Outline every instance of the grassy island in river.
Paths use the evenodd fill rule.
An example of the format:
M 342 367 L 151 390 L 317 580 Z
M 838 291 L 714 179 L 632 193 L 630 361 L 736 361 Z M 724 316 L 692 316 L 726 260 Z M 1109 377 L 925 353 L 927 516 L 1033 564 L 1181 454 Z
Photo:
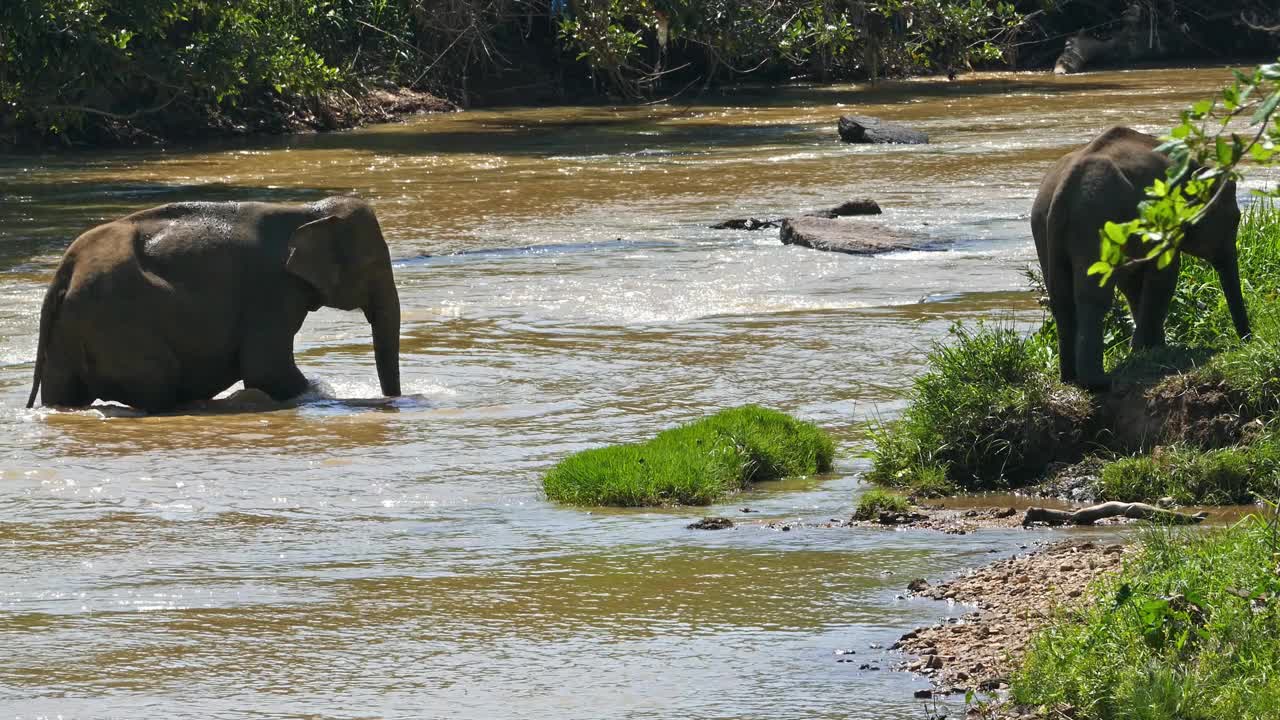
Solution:
M 763 407 L 748 405 L 727 410 L 662 432 L 647 442 L 617 445 L 581 451 L 559 462 L 544 476 L 544 490 L 550 500 L 577 505 L 620 506 L 707 505 L 755 482 L 830 471 L 835 447 L 826 433 L 814 425 Z

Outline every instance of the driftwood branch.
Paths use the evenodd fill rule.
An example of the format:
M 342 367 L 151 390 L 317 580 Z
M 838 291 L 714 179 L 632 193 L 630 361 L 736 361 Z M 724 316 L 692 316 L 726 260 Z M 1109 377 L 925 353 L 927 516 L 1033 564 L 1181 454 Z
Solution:
M 1193 524 L 1201 522 L 1205 517 L 1204 512 L 1191 515 L 1167 510 L 1143 503 L 1126 503 L 1112 501 L 1071 511 L 1034 507 L 1027 509 L 1022 521 L 1024 527 L 1036 522 L 1052 525 L 1091 525 L 1099 520 L 1114 517 L 1155 520 L 1171 524 Z
M 1280 33 L 1280 24 L 1269 26 L 1264 25 L 1262 20 L 1256 12 L 1251 14 L 1241 13 L 1240 18 L 1241 22 L 1251 30 L 1269 33 Z

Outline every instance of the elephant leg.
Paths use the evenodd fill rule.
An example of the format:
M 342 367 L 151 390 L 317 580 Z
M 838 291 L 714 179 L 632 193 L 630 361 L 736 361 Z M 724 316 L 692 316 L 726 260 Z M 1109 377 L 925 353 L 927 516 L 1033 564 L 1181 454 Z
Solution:
M 245 387 L 261 390 L 271 396 L 274 400 L 282 402 L 298 396 L 306 390 L 309 384 L 294 362 L 292 351 L 293 335 L 260 331 L 246 337 L 240 352 L 241 372 Z
M 105 400 L 115 400 L 150 413 L 172 411 L 178 404 L 177 385 L 180 373 L 180 365 L 177 358 L 169 347 L 148 331 L 118 331 L 114 336 L 100 335 L 92 348 L 86 350 L 86 362 L 89 378 L 87 385 L 97 388 L 97 396 Z
M 1114 296 L 1114 286 L 1110 283 L 1105 287 L 1099 287 L 1096 278 L 1085 275 L 1083 269 L 1074 279 L 1073 295 L 1075 314 L 1075 359 L 1078 384 L 1090 390 L 1106 390 L 1110 385 L 1103 366 L 1103 323 Z
M 1151 265 L 1140 272 L 1143 276 L 1141 297 L 1138 308 L 1134 313 L 1135 329 L 1132 344 L 1133 349 L 1161 347 L 1165 344 L 1164 322 L 1175 291 L 1181 260 L 1176 259 L 1162 271 Z
M 1060 376 L 1063 383 L 1075 382 L 1077 376 L 1076 361 L 1076 314 L 1072 288 L 1073 284 L 1069 268 L 1061 268 L 1054 272 L 1045 272 L 1044 276 L 1050 301 L 1050 310 L 1057 325 L 1058 337 L 1058 352 L 1060 367 Z
M 1139 316 L 1142 300 L 1144 274 L 1140 271 L 1128 271 L 1122 275 L 1117 271 L 1117 287 L 1124 296 L 1130 311 L 1131 317 L 1136 321 Z
M 87 407 L 95 400 L 83 379 L 65 363 L 59 359 L 49 358 L 46 362 L 41 381 L 41 403 L 46 406 L 75 407 Z
M 1252 335 L 1244 301 L 1242 296 L 1239 276 L 1237 256 L 1234 245 L 1229 246 L 1229 251 L 1225 257 L 1213 264 L 1218 275 L 1233 322 L 1238 335 L 1242 339 L 1247 339 Z

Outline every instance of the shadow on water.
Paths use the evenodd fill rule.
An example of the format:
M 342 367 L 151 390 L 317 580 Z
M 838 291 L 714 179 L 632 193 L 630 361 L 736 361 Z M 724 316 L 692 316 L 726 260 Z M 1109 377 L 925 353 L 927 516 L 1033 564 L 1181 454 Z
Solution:
M 435 409 L 434 401 L 418 393 L 394 398 L 337 398 L 312 392 L 290 401 L 276 402 L 258 390 L 240 390 L 226 397 L 205 401 L 171 412 L 150 414 L 114 403 L 98 403 L 86 409 L 68 411 L 43 409 L 45 423 L 60 430 L 40 443 L 61 455 L 79 457 L 100 454 L 127 455 L 135 453 L 240 449 L 281 449 L 325 453 L 344 449 L 394 446 L 400 439 L 402 424 L 397 421 L 398 413 Z
M 556 118 L 533 120 L 526 118 L 495 118 L 463 130 L 438 130 L 428 123 L 409 129 L 404 126 L 374 131 L 296 137 L 289 140 L 289 149 L 307 151 L 352 150 L 386 156 L 401 155 L 500 154 L 504 156 L 526 156 L 535 158 L 609 156 L 641 151 L 655 144 L 669 148 L 664 155 L 692 155 L 709 148 L 751 147 L 785 143 L 791 136 L 812 134 L 816 127 L 811 123 L 785 123 L 761 125 L 747 125 L 730 122 L 714 123 L 699 120 L 696 124 L 654 124 L 681 118 L 668 110 L 658 116 L 629 114 L 584 124 L 580 119 Z
M 404 410 L 427 409 L 433 407 L 432 401 L 422 394 L 407 394 L 396 397 L 344 398 L 335 397 L 313 386 L 312 390 L 296 398 L 284 401 L 276 401 L 264 392 L 256 389 L 239 389 L 226 396 L 192 403 L 171 411 L 152 413 L 115 403 L 97 403 L 85 409 L 71 412 L 94 414 L 104 418 L 148 418 L 191 417 L 265 413 L 306 408 L 339 411 L 373 410 L 394 413 Z
M 734 89 L 712 96 L 652 106 L 590 106 L 577 116 L 529 115 L 530 108 L 511 108 L 511 114 L 491 117 L 465 131 L 431 131 L 431 123 L 422 124 L 423 129 L 321 134 L 287 138 L 286 143 L 294 149 L 321 150 L 345 149 L 387 154 L 493 153 L 495 140 L 502 139 L 501 154 L 546 157 L 569 153 L 576 156 L 615 155 L 653 144 L 693 149 L 738 147 L 783 142 L 797 134 L 811 135 L 819 127 L 811 122 L 752 124 L 708 121 L 705 116 L 733 108 L 776 108 L 800 105 L 898 105 L 928 99 L 1019 94 L 1074 94 L 1125 89 L 1125 85 L 1113 82 L 1066 80 L 1041 75 L 1024 78 L 884 82 L 873 86 L 817 85 Z M 838 111 L 833 111 L 830 120 L 832 136 Z
M 702 98 L 700 102 L 722 103 L 760 107 L 789 107 L 801 103 L 828 104 L 832 103 L 889 105 L 916 101 L 923 98 L 965 97 L 1027 93 L 1032 94 L 1074 94 L 1132 89 L 1125 83 L 1059 77 L 1045 73 L 1019 78 L 992 78 L 948 80 L 944 78 L 879 82 L 873 85 L 794 85 L 782 87 L 747 86 L 713 96 Z

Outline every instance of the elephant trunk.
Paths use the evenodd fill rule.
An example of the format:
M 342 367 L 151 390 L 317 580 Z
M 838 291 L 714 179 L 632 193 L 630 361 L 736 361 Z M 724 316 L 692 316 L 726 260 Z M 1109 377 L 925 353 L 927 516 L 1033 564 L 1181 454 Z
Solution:
M 365 315 L 371 326 L 372 330 L 376 364 L 383 396 L 393 397 L 401 395 L 399 363 L 400 307 L 394 280 L 388 268 L 385 280 L 379 282 L 374 289 L 368 305 L 364 309 Z

